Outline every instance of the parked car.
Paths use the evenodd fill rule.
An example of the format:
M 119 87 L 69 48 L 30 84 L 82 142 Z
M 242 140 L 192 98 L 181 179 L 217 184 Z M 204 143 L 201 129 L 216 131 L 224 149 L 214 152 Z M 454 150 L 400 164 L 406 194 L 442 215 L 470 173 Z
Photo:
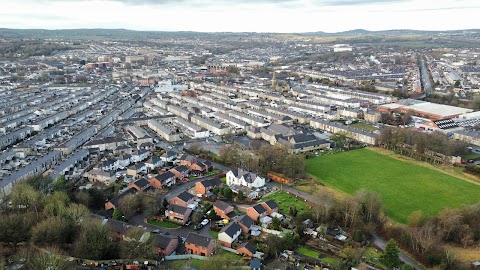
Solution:
M 204 226 L 208 224 L 209 222 L 209 220 L 208 219 L 204 219 L 201 223 L 202 226 Z

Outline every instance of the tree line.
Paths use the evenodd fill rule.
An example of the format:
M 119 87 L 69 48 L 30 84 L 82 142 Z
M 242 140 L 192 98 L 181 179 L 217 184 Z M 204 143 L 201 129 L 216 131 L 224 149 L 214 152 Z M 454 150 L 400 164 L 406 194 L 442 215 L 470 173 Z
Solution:
M 427 161 L 434 163 L 442 163 L 447 160 L 444 158 L 454 155 L 461 155 L 467 153 L 466 144 L 462 142 L 450 140 L 445 134 L 437 131 L 430 133 L 420 132 L 412 129 L 387 127 L 383 130 L 378 139 L 378 145 L 382 146 L 388 149 L 399 152 L 404 155 L 406 155 L 416 159 Z
M 286 146 L 279 144 L 262 146 L 257 152 L 242 150 L 238 144 L 234 143 L 220 148 L 219 155 L 222 161 L 225 165 L 237 168 L 244 167 L 251 171 L 257 171 L 264 175 L 270 172 L 279 173 L 294 179 L 304 177 L 306 165 L 304 155 L 289 153 L 288 149 Z
M 408 226 L 398 225 L 383 228 L 383 235 L 396 239 L 402 247 L 417 255 L 417 259 L 427 265 L 435 266 L 439 269 L 464 269 L 452 252 L 445 245 L 451 245 L 466 248 L 480 245 L 480 209 L 480 204 L 476 204 L 463 207 L 459 209 L 445 209 L 434 217 L 424 217 L 421 211 L 415 211 L 407 218 Z
M 134 241 L 120 241 L 113 237 L 110 228 L 102 224 L 100 220 L 92 219 L 91 213 L 87 207 L 76 200 L 70 192 L 71 198 L 62 184 L 55 183 L 48 185 L 46 176 L 29 178 L 24 182 L 15 185 L 9 197 L 9 202 L 0 207 L 0 244 L 4 247 L 0 252 L 0 257 L 5 258 L 28 253 L 26 264 L 27 269 L 46 269 L 51 265 L 59 265 L 54 269 L 72 269 L 72 267 L 62 256 L 73 256 L 79 258 L 96 260 L 126 258 L 150 258 L 157 259 L 154 253 L 154 237 L 150 237 L 147 241 L 140 242 L 140 237 L 146 232 L 138 228 L 134 228 L 128 231 L 127 236 Z M 46 254 L 38 248 L 44 248 L 52 252 Z M 129 198 L 135 202 L 138 198 Z

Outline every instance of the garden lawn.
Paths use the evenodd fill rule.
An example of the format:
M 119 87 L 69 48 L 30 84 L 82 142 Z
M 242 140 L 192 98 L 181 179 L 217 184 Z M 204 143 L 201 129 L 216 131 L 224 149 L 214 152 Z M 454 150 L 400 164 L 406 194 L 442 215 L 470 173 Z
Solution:
M 289 194 L 283 191 L 278 191 L 274 193 L 262 198 L 262 201 L 273 200 L 278 204 L 280 214 L 288 215 L 289 217 L 289 209 L 291 205 L 295 205 L 297 210 L 297 215 L 299 215 L 308 211 L 309 211 L 309 207 L 306 202 L 302 199 Z
M 394 220 L 406 224 L 406 219 L 413 211 L 420 210 L 424 216 L 430 216 L 438 214 L 443 208 L 455 208 L 480 202 L 480 186 L 432 169 L 409 163 L 364 148 L 359 150 L 350 151 L 326 156 L 322 156 L 307 160 L 307 172 L 316 177 L 318 181 L 330 187 L 339 189 L 349 194 L 353 194 L 363 188 L 381 194 L 385 213 Z
M 210 230 L 210 235 L 215 238 L 219 238 L 218 237 L 219 232 L 212 230 Z
M 148 224 L 164 228 L 171 228 L 173 229 L 181 227 L 180 225 L 169 221 L 163 221 L 151 220 L 147 220 L 147 222 Z
M 355 124 L 351 124 L 350 126 L 361 129 L 366 131 L 371 132 L 378 130 L 379 129 L 371 125 L 363 123 L 353 123 Z
M 300 254 L 311 258 L 318 259 L 318 257 L 320 253 L 316 251 L 303 247 L 299 247 L 294 251 Z

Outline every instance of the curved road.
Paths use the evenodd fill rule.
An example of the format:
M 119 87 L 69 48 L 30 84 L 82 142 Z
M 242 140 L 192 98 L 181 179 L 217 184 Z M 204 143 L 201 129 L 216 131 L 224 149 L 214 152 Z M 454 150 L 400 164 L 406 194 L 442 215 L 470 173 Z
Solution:
M 316 202 L 315 201 L 313 196 L 309 194 L 295 189 L 289 186 L 280 184 L 280 183 L 275 182 L 271 181 L 272 182 L 267 183 L 267 185 L 276 187 L 286 192 L 296 196 L 312 203 Z M 409 264 L 418 270 L 423 270 L 424 268 L 419 265 L 416 261 L 412 259 L 408 256 L 402 251 L 400 251 L 399 256 L 402 262 Z M 377 235 L 373 234 L 372 238 L 374 245 L 381 249 L 382 250 L 384 250 L 386 243 L 386 241 L 381 238 Z

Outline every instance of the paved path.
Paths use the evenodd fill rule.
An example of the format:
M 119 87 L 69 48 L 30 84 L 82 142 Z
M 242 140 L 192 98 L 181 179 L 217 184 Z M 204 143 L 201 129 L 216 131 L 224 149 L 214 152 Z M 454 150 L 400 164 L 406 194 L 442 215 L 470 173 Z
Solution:
M 400 258 L 402 262 L 407 263 L 414 267 L 415 269 L 419 270 L 423 270 L 424 268 L 420 266 L 417 262 L 409 257 L 403 252 L 401 251 L 399 254 L 399 258 Z M 379 237 L 378 235 L 374 234 L 373 233 L 372 240 L 373 242 L 375 246 L 376 246 L 382 250 L 384 250 L 384 249 L 386 245 L 386 241 Z
M 295 189 L 289 186 L 285 185 L 275 182 L 272 181 L 266 184 L 270 186 L 276 187 L 286 192 L 296 196 L 312 203 L 316 202 L 313 196 L 309 194 Z M 403 252 L 399 252 L 399 258 L 400 258 L 402 262 L 407 263 L 414 267 L 415 269 L 419 270 L 423 270 L 424 268 L 419 265 L 416 261 L 412 259 Z M 372 238 L 374 245 L 381 249 L 382 251 L 385 247 L 386 243 L 386 241 L 381 238 L 377 235 L 373 234 Z

